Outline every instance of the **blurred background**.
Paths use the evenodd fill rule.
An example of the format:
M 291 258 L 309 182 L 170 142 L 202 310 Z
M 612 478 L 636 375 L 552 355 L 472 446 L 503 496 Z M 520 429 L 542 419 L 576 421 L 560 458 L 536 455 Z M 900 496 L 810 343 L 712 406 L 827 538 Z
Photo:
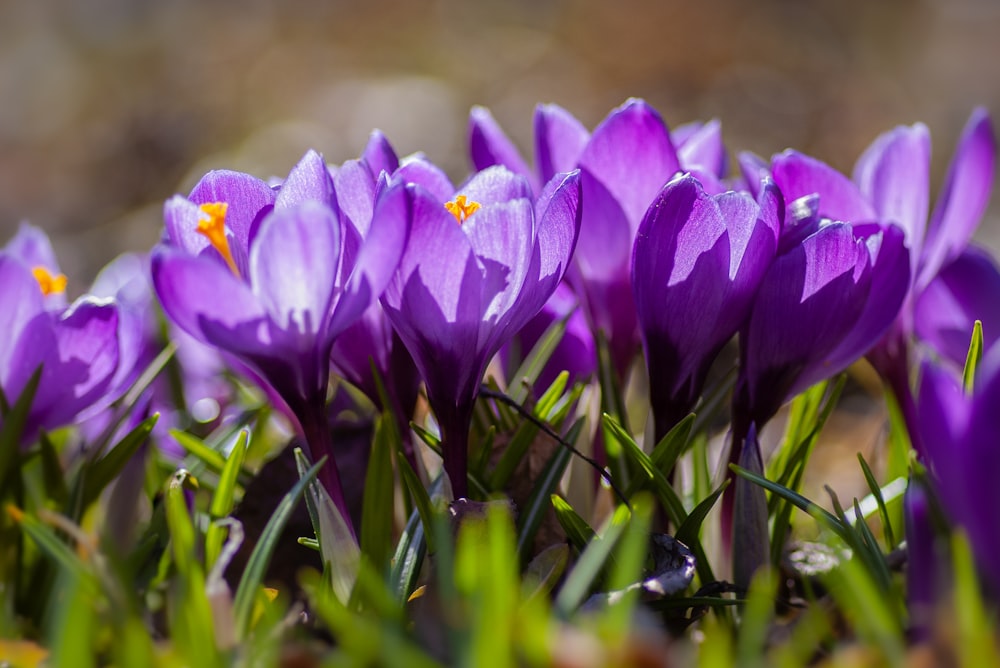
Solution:
M 160 236 L 162 201 L 175 192 L 187 192 L 203 172 L 213 168 L 239 169 L 263 176 L 284 175 L 307 148 L 316 147 L 332 163 L 356 156 L 373 127 L 384 129 L 401 154 L 422 149 L 459 181 L 469 169 L 465 151 L 466 115 L 471 104 L 486 104 L 526 154 L 532 155 L 531 116 L 536 102 L 557 102 L 591 127 L 630 95 L 647 98 L 672 126 L 694 119 L 720 118 L 731 154 L 747 148 L 766 156 L 792 145 L 849 172 L 857 155 L 880 132 L 900 123 L 926 122 L 934 139 L 932 192 L 936 192 L 955 141 L 973 105 L 983 105 L 1000 115 L 1000 4 L 994 0 L 844 1 L 517 0 L 485 2 L 377 0 L 362 2 L 303 0 L 3 0 L 0 4 L 0 244 L 12 235 L 21 219 L 44 227 L 52 236 L 64 270 L 79 293 L 102 265 L 124 250 L 147 250 Z M 980 238 L 1000 248 L 995 200 Z

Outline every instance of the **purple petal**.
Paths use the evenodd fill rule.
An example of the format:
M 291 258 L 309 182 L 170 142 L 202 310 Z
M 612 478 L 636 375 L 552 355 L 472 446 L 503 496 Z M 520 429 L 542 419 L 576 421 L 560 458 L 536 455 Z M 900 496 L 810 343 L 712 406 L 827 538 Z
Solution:
M 237 278 L 222 264 L 206 261 L 162 246 L 155 249 L 152 256 L 151 272 L 154 289 L 165 312 L 175 324 L 200 341 L 233 352 L 263 350 L 270 344 L 270 336 L 265 325 L 267 314 L 247 284 Z M 221 333 L 224 329 L 237 337 L 227 337 Z
M 335 307 L 334 316 L 330 323 L 331 337 L 348 326 L 358 318 L 381 296 L 396 270 L 409 238 L 413 212 L 412 195 L 404 185 L 400 183 L 391 187 L 379 198 L 372 221 L 352 267 L 343 292 Z
M 321 155 L 313 150 L 309 150 L 293 168 L 279 189 L 275 203 L 275 207 L 289 208 L 308 200 L 318 201 L 333 207 L 337 205 L 333 181 L 328 168 Z
M 376 183 L 372 173 L 363 161 L 352 160 L 344 163 L 334 177 L 337 202 L 340 208 L 341 214 L 347 217 L 354 227 L 363 237 L 367 234 L 371 221 L 374 209 Z
M 921 288 L 930 282 L 940 267 L 956 257 L 966 245 L 978 225 L 987 205 L 994 176 L 996 149 L 996 141 L 990 119 L 985 109 L 976 109 L 964 129 L 949 167 L 929 225 L 917 288 Z
M 557 173 L 568 172 L 576 168 L 578 161 L 590 137 L 585 127 L 565 109 L 553 104 L 536 106 L 534 122 L 536 166 L 542 183 L 548 183 Z
M 820 196 L 819 209 L 822 216 L 836 221 L 851 222 L 870 222 L 876 219 L 875 212 L 855 184 L 842 174 L 820 161 L 790 149 L 773 158 L 772 169 L 773 177 L 788 204 L 803 197 L 814 194 Z
M 506 135 L 486 107 L 476 106 L 470 110 L 468 133 L 470 151 L 474 169 L 480 171 L 495 165 L 501 165 L 527 179 L 532 186 L 532 190 L 538 192 L 537 178 L 525 162 L 517 148 Z
M 539 278 L 546 278 L 556 276 L 559 281 L 565 272 L 572 257 L 579 237 L 582 220 L 582 209 L 581 205 L 582 189 L 580 171 L 576 170 L 568 174 L 557 174 L 548 184 L 536 203 L 535 212 L 537 241 L 540 251 Z
M 533 196 L 530 183 L 522 176 L 509 170 L 503 166 L 498 165 L 481 170 L 472 176 L 470 180 L 459 189 L 456 195 L 461 194 L 485 207 L 507 202 L 516 199 L 532 200 Z
M 450 180 L 440 168 L 425 159 L 419 157 L 405 162 L 394 175 L 393 181 L 397 180 L 406 183 L 412 183 L 420 186 L 430 193 L 442 203 L 449 201 L 455 195 L 455 189 Z
M 788 397 L 840 369 L 832 369 L 825 375 L 824 361 L 856 323 L 867 301 L 871 280 L 869 253 L 863 242 L 855 239 L 852 228 L 846 224 L 831 224 L 804 240 L 802 244 L 774 260 L 760 285 L 745 336 L 745 375 L 749 380 L 749 399 L 756 412 L 751 418 L 764 423 Z
M 880 136 L 862 155 L 855 166 L 854 179 L 862 193 L 871 203 L 880 222 L 898 224 L 904 230 L 906 245 L 912 252 L 914 265 L 919 256 L 927 223 L 929 182 L 930 138 L 927 128 L 922 123 L 909 127 L 899 127 Z
M 579 161 L 581 169 L 604 187 L 619 203 L 633 230 L 637 227 L 650 203 L 660 189 L 680 168 L 667 128 L 659 114 L 643 101 L 632 99 L 614 111 L 596 128 Z M 589 179 L 584 180 L 585 200 L 589 191 L 587 184 Z
M 340 251 L 340 228 L 336 213 L 324 204 L 314 201 L 306 201 L 292 209 L 278 208 L 262 223 L 250 255 L 250 279 L 253 291 L 273 322 L 280 328 L 305 339 L 323 335 L 335 287 L 336 273 Z
M 879 231 L 869 235 L 859 226 L 855 226 L 855 233 L 865 238 L 874 252 L 871 289 L 863 310 L 853 328 L 828 357 L 826 363 L 831 375 L 844 369 L 867 353 L 883 336 L 896 318 L 909 291 L 911 263 L 909 251 L 905 244 L 904 231 L 893 225 L 885 227 L 871 225 Z
M 380 130 L 374 130 L 371 134 L 364 150 L 361 155 L 361 159 L 376 177 L 383 171 L 390 175 L 399 168 L 399 161 L 395 151 L 388 140 Z
M 47 235 L 41 228 L 22 222 L 19 226 L 18 231 L 8 242 L 3 250 L 17 258 L 23 263 L 30 268 L 41 266 L 51 273 L 56 274 L 60 273 L 59 266 L 50 241 Z
M 483 310 L 480 343 L 491 355 L 499 345 L 495 339 L 505 334 L 509 321 L 520 314 L 511 311 L 514 304 L 519 301 L 523 290 L 529 290 L 537 286 L 524 284 L 531 263 L 534 239 L 532 203 L 528 200 L 520 199 L 482 208 L 470 217 L 463 225 L 477 259 L 486 271 L 482 285 L 481 303 Z M 517 319 L 517 325 L 509 325 L 517 329 L 538 310 Z M 548 294 L 537 303 L 539 308 Z
M 0 252 L 0 296 L 0 313 L 4 314 L 4 334 L 0 336 L 0 381 L 9 401 L 13 401 L 16 397 L 9 384 L 9 371 L 15 360 L 14 350 L 21 333 L 30 322 L 45 311 L 44 299 L 38 284 L 28 268 L 18 259 L 5 252 Z
M 747 151 L 738 154 L 737 160 L 745 186 L 751 194 L 755 197 L 759 194 L 760 188 L 760 184 L 763 179 L 772 179 L 771 172 L 769 163 L 759 156 Z
M 275 192 L 266 182 L 245 173 L 225 170 L 210 171 L 203 177 L 191 192 L 188 199 L 198 205 L 206 203 L 223 202 L 228 204 L 225 223 L 231 232 L 243 254 L 247 253 L 251 232 L 255 224 L 268 212 L 275 202 Z M 186 242 L 174 236 L 168 212 L 167 226 L 174 242 L 183 247 Z M 188 218 L 183 219 L 183 223 L 190 225 L 189 231 L 193 234 L 198 221 L 197 217 L 192 221 Z M 189 251 L 195 254 L 208 243 L 194 242 L 195 247 L 200 246 L 198 251 Z
M 991 256 L 983 250 L 970 246 L 952 262 L 945 266 L 917 297 L 914 314 L 914 324 L 918 338 L 927 343 L 940 355 L 951 361 L 959 369 L 964 367 L 975 319 L 983 322 L 984 348 L 989 349 L 1000 337 L 1000 270 Z
M 724 177 L 726 170 L 726 155 L 721 133 L 721 123 L 717 118 L 699 126 L 690 133 L 685 133 L 684 140 L 679 142 L 676 130 L 670 134 L 677 147 L 677 153 L 681 169 L 690 170 L 700 169 L 719 178 Z
M 470 262 L 475 265 L 473 250 L 468 238 L 454 218 L 432 194 L 418 187 L 409 186 L 407 190 L 412 208 L 412 224 L 409 240 L 402 255 L 396 275 L 385 292 L 385 303 L 398 311 L 402 306 L 403 289 L 409 281 L 415 280 L 424 286 L 447 322 L 465 321 L 479 323 L 480 312 L 478 301 L 479 288 L 475 286 L 475 296 L 463 293 L 462 277 L 465 275 Z

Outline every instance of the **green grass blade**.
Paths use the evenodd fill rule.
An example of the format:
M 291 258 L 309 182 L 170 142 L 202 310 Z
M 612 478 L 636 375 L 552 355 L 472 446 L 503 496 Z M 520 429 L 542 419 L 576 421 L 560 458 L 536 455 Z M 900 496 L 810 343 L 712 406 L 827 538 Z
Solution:
M 395 422 L 390 412 L 386 412 L 377 418 L 363 494 L 362 517 L 360 532 L 360 551 L 367 556 L 374 567 L 382 571 L 387 568 L 391 546 L 394 493 L 392 458 L 394 448 Z
M 974 323 L 971 339 L 963 372 L 963 383 L 966 394 L 971 394 L 974 384 L 975 374 L 983 355 L 983 350 L 984 344 L 982 322 L 977 319 Z
M 425 537 L 424 525 L 419 514 L 415 510 L 410 516 L 397 544 L 396 550 L 392 559 L 389 577 L 389 585 L 395 594 L 397 600 L 401 605 L 406 602 L 415 589 L 419 575 L 427 549 L 427 544 Z
M 615 546 L 628 525 L 631 514 L 625 506 L 619 506 L 601 535 L 590 542 L 567 577 L 555 600 L 555 609 L 563 616 L 567 617 L 575 611 L 585 599 L 598 576 L 605 567 Z
M 243 464 L 249 445 L 249 431 L 245 429 L 240 432 L 223 469 L 212 499 L 210 507 L 210 515 L 213 521 L 206 532 L 206 567 L 212 569 L 221 552 L 228 530 L 214 521 L 223 519 L 231 513 L 235 503 L 235 495 L 238 476 Z
M 682 543 L 689 546 L 698 544 L 700 529 L 705 519 L 731 481 L 726 479 L 720 487 L 696 506 L 677 530 L 674 537 Z
M 550 501 L 556 514 L 557 519 L 566 534 L 568 539 L 578 551 L 582 553 L 590 542 L 596 538 L 596 532 L 576 512 L 569 503 L 557 494 L 550 495 Z
M 955 579 L 954 600 L 955 623 L 957 627 L 958 637 L 955 641 L 959 656 L 959 665 L 968 668 L 992 665 L 1000 665 L 1000 655 L 994 633 L 996 619 L 994 614 L 987 609 L 982 596 L 982 589 L 978 580 L 976 566 L 967 537 L 963 532 L 959 531 L 954 534 L 951 541 Z
M 566 320 L 560 320 L 551 324 L 539 339 L 521 365 L 512 375 L 508 387 L 510 397 L 518 404 L 523 404 L 528 397 L 528 392 L 537 382 L 539 376 L 565 334 L 566 326 Z
M 894 549 L 896 545 L 890 517 L 881 489 L 876 480 L 872 471 L 860 451 L 857 455 L 865 478 L 871 492 L 877 503 L 880 515 L 882 520 L 885 539 L 889 549 Z
M 135 453 L 147 440 L 159 418 L 158 412 L 144 420 L 131 431 L 103 457 L 91 464 L 86 464 L 81 471 L 79 479 L 82 485 L 82 490 L 80 498 L 80 506 L 75 514 L 78 518 L 99 496 L 104 489 L 118 476 Z

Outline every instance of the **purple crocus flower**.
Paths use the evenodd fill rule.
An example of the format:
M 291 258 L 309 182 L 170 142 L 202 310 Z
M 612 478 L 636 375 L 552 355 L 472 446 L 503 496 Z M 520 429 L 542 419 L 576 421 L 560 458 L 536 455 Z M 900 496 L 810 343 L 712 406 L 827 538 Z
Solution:
M 761 281 L 748 321 L 740 333 L 741 365 L 733 406 L 735 438 L 742 440 L 751 421 L 761 429 L 789 398 L 820 381 L 841 372 L 867 352 L 881 338 L 893 322 L 905 296 L 910 274 L 909 257 L 903 241 L 903 231 L 894 226 L 853 226 L 847 223 L 826 222 L 788 251 L 776 257 Z M 733 452 L 732 461 L 738 460 L 738 453 Z
M 633 241 L 641 220 L 660 188 L 680 169 L 694 174 L 711 194 L 723 191 L 721 180 L 725 167 L 725 154 L 718 122 L 682 126 L 673 138 L 658 112 L 642 100 L 632 99 L 613 111 L 596 127 L 592 135 L 570 114 L 556 105 L 539 106 L 535 113 L 536 174 L 530 171 L 488 112 L 481 108 L 474 109 L 470 119 L 470 145 L 474 165 L 479 169 L 500 163 L 538 183 L 545 183 L 554 172 L 580 168 L 585 205 L 580 237 L 569 279 L 578 294 L 593 331 L 607 339 L 615 369 L 621 378 L 627 371 L 639 342 L 637 318 L 629 279 Z
M 9 402 L 15 401 L 33 374 L 41 367 L 41 377 L 30 408 L 25 429 L 21 436 L 22 442 L 32 442 L 40 429 L 50 430 L 73 422 L 83 413 L 108 400 L 108 392 L 119 364 L 118 309 L 113 302 L 87 297 L 78 300 L 65 310 L 53 310 L 45 304 L 46 281 L 38 279 L 38 273 L 8 252 L 0 251 L 0 311 L 5 314 L 6 322 L 0 340 L 0 386 Z
M 445 468 L 457 497 L 466 495 L 467 441 L 473 407 L 486 366 L 498 349 L 541 309 L 562 278 L 576 242 L 580 223 L 580 174 L 556 175 L 534 202 L 528 181 L 500 166 L 481 171 L 456 193 L 441 171 L 419 159 L 402 166 L 393 179 L 411 182 L 407 189 L 413 217 L 411 236 L 398 268 L 382 299 L 386 313 L 419 368 L 442 433 Z
M 818 195 L 818 214 L 823 217 L 855 223 L 891 223 L 901 227 L 910 253 L 911 273 L 909 291 L 898 318 L 885 337 L 869 354 L 869 359 L 883 376 L 900 403 L 912 435 L 916 434 L 909 378 L 908 346 L 913 333 L 913 306 L 943 266 L 956 259 L 967 245 L 986 207 L 993 179 L 996 143 L 991 123 L 985 110 L 976 109 L 970 118 L 959 141 L 935 207 L 928 221 L 930 138 L 925 125 L 901 126 L 877 138 L 858 160 L 851 180 L 818 160 L 790 150 L 774 158 L 771 167 L 776 181 L 790 204 L 805 196 Z
M 62 272 L 48 236 L 41 228 L 22 222 L 19 226 L 18 232 L 11 238 L 3 249 L 29 267 L 45 297 L 45 304 L 47 308 L 58 311 L 64 309 L 67 305 L 66 291 L 68 279 Z
M 274 193 L 264 182 L 236 172 L 210 173 L 187 198 L 177 196 L 166 203 L 168 241 L 155 249 L 152 259 L 153 285 L 166 313 L 180 327 L 199 340 L 233 354 L 276 391 L 296 419 L 315 459 L 328 454 L 332 459 L 320 474 L 321 480 L 346 518 L 346 509 L 336 469 L 325 406 L 330 350 L 337 336 L 360 317 L 379 296 L 395 268 L 408 235 L 409 203 L 403 185 L 385 189 L 378 201 L 367 235 L 354 227 L 351 220 L 340 212 L 330 173 L 319 154 L 309 152 Z
M 773 183 L 763 188 L 757 202 L 747 193 L 730 192 L 714 196 L 707 194 L 697 179 L 687 174 L 670 181 L 654 200 L 640 226 L 635 240 L 632 263 L 632 286 L 648 370 L 655 437 L 657 442 L 692 409 L 701 393 L 711 363 L 745 321 L 759 285 L 775 253 L 784 205 Z
M 996 413 L 1000 400 L 1000 347 L 994 346 L 989 350 L 978 368 L 971 394 L 964 393 L 962 382 L 952 368 L 927 362 L 923 364 L 917 407 L 918 424 L 924 449 L 924 455 L 935 480 L 938 495 L 949 517 L 967 532 L 975 557 L 988 584 L 996 594 L 1000 594 L 1000 562 L 996 559 L 1000 550 L 1000 515 L 996 512 L 1000 499 L 996 478 L 1000 473 L 1000 425 Z

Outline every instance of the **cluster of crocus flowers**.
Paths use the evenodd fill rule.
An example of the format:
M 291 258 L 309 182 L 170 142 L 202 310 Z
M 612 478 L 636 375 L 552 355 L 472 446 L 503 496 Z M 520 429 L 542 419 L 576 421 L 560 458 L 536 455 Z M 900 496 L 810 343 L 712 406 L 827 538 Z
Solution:
M 421 155 L 400 159 L 386 138 L 375 131 L 360 157 L 334 166 L 310 150 L 283 180 L 270 182 L 236 171 L 210 171 L 187 196 L 175 196 L 164 205 L 165 234 L 148 259 L 127 258 L 108 268 L 89 296 L 67 307 L 66 283 L 43 233 L 25 226 L 0 254 L 0 295 L 11 325 L 0 341 L 0 383 L 7 401 L 14 401 L 36 369 L 43 369 L 26 435 L 85 418 L 122 391 L 157 352 L 159 333 L 149 296 L 149 284 L 170 321 L 185 337 L 223 353 L 217 357 L 260 384 L 297 429 L 314 459 L 329 456 L 319 478 L 346 519 L 348 506 L 336 465 L 349 446 L 333 439 L 327 402 L 331 371 L 361 389 L 380 409 L 393 411 L 405 433 L 422 383 L 441 434 L 444 467 L 456 496 L 466 495 L 470 422 L 484 375 L 494 356 L 524 354 L 553 322 L 566 321 L 566 334 L 538 381 L 543 389 L 563 370 L 575 381 L 591 382 L 602 345 L 615 383 L 624 381 L 641 347 L 646 367 L 654 435 L 658 441 L 699 404 L 710 368 L 725 345 L 738 338 L 739 365 L 731 402 L 731 461 L 763 473 L 758 437 L 786 400 L 867 356 L 902 403 L 916 445 L 921 443 L 950 513 L 968 528 L 981 560 L 986 558 L 992 523 L 980 515 L 979 492 L 953 491 L 990 438 L 986 418 L 1000 364 L 1000 352 L 986 358 L 972 395 L 963 394 L 951 372 L 963 363 L 973 320 L 983 320 L 988 344 L 1000 333 L 1000 271 L 991 258 L 967 244 L 987 202 L 996 157 L 993 131 L 985 111 L 974 112 L 958 144 L 934 210 L 928 203 L 930 137 L 924 125 L 902 126 L 880 136 L 860 158 L 851 179 L 814 158 L 789 150 L 766 161 L 742 154 L 742 176 L 730 180 L 718 121 L 670 128 L 649 104 L 633 98 L 611 112 L 590 132 L 565 109 L 545 104 L 534 111 L 535 161 L 530 167 L 487 110 L 475 108 L 468 124 L 473 173 L 459 186 Z M 726 500 L 741 552 L 755 556 L 736 565 L 743 584 L 766 555 L 766 506 L 761 489 L 737 483 Z M 909 387 L 914 338 L 953 368 L 925 365 L 918 420 Z

